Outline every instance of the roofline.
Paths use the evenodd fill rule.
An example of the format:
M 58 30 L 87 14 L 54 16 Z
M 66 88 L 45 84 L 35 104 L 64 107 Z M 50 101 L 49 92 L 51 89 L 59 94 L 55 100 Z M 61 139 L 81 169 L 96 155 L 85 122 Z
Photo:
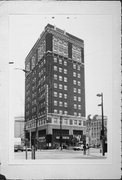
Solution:
M 82 43 L 84 46 L 84 41 L 81 39 L 69 33 L 65 32 L 65 31 L 54 26 L 50 24 L 47 24 L 44 29 L 44 30 L 40 35 L 38 39 L 33 46 L 29 52 L 25 59 L 25 63 L 27 61 L 30 55 L 35 49 L 35 48 L 42 39 L 46 34 L 47 32 L 48 34 L 48 30 L 51 29 L 55 31 L 56 29 L 58 34 L 59 33 L 71 39 L 77 41 L 75 42 Z

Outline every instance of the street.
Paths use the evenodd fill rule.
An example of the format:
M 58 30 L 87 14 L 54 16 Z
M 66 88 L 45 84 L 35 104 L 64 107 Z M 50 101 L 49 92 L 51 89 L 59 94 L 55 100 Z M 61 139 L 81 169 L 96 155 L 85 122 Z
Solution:
M 102 153 L 100 153 L 100 149 L 92 148 L 90 148 L 88 153 L 88 149 L 86 152 L 86 155 L 83 154 L 83 151 L 66 150 L 66 149 L 61 150 L 57 149 L 49 150 L 40 150 L 36 151 L 36 159 L 106 159 L 107 155 L 106 153 L 105 156 L 102 156 Z M 14 158 L 17 159 L 25 159 L 26 155 L 25 157 L 25 151 L 21 152 L 15 152 L 14 154 Z M 27 153 L 27 159 L 31 159 L 31 155 L 32 153 L 33 152 L 29 151 Z

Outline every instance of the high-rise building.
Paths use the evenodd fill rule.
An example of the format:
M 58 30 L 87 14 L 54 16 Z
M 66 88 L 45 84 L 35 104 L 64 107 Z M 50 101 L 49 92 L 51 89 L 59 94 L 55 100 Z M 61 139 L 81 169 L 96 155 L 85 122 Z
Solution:
M 84 139 L 83 138 L 83 133 L 85 129 L 85 91 L 84 68 L 84 41 L 79 38 L 72 35 L 52 25 L 48 24 L 31 50 L 27 56 L 25 62 L 25 68 L 27 72 L 25 76 L 25 112 L 26 132 L 26 136 L 29 140 L 31 146 L 34 142 L 35 136 L 37 137 L 39 146 L 44 146 L 48 144 L 52 146 L 61 141 L 66 144 L 71 144 L 74 137 L 80 140 Z

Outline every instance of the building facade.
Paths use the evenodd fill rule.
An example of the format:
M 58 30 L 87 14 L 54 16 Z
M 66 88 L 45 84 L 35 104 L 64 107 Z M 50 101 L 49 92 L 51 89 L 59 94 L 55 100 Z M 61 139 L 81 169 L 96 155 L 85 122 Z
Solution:
M 60 29 L 48 24 L 31 50 L 27 56 L 25 62 L 26 75 L 25 76 L 25 112 L 26 132 L 26 136 L 29 140 L 31 146 L 34 142 L 36 136 L 38 140 L 38 143 L 42 146 L 50 143 L 52 147 L 53 145 L 61 141 L 66 144 L 70 144 L 74 137 L 79 138 L 79 140 L 82 140 L 85 127 L 85 91 L 84 68 L 84 41 Z
M 101 138 L 102 122 L 102 116 L 98 115 L 94 115 L 96 116 L 92 116 L 94 117 L 92 118 L 89 117 L 86 121 L 86 127 L 87 125 L 86 132 L 87 132 L 86 135 L 86 140 L 88 144 L 92 146 L 97 147 L 101 145 Z M 104 116 L 104 129 L 105 141 L 107 144 L 107 116 Z
M 24 127 L 25 121 L 23 116 L 17 116 L 16 118 L 15 116 L 14 127 L 14 136 L 15 138 L 19 138 L 24 139 Z

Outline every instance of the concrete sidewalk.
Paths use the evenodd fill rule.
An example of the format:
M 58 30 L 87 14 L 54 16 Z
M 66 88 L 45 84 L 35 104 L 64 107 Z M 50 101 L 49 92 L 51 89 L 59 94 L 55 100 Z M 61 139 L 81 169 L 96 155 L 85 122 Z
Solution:
M 107 154 L 104 155 L 106 156 L 102 156 L 102 153 L 100 153 L 99 149 L 91 149 L 86 151 L 86 153 L 85 155 L 83 151 L 66 150 L 66 149 L 61 150 L 57 149 L 52 149 L 54 150 L 40 150 L 36 151 L 36 159 L 40 159 L 38 160 L 45 159 L 103 159 L 107 158 Z M 15 154 L 15 159 L 25 159 L 25 152 L 18 152 L 16 153 Z M 28 158 L 26 159 L 32 159 L 32 153 L 30 152 L 28 152 Z

